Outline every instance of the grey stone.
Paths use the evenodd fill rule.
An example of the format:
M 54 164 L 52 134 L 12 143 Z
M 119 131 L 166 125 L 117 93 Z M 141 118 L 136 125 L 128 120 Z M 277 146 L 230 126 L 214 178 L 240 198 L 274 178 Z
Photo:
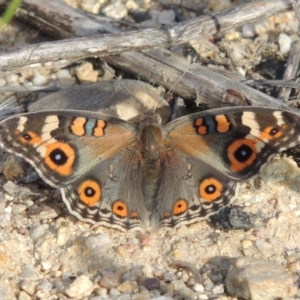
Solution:
M 236 261 L 230 268 L 226 278 L 226 286 L 227 290 L 231 296 L 239 297 L 248 300 L 273 300 L 279 298 L 291 297 L 296 294 L 297 290 L 296 286 L 294 286 L 292 276 L 281 266 L 269 263 L 264 260 L 248 257 L 244 257 L 236 260 Z

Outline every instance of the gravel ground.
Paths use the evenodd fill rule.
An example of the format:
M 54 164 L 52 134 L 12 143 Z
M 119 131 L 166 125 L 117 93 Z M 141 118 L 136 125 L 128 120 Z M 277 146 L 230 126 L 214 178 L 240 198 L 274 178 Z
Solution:
M 300 299 L 300 196 L 300 172 L 296 162 L 285 156 L 277 155 L 257 177 L 241 185 L 238 199 L 235 203 L 244 212 L 248 214 L 253 227 L 247 231 L 235 229 L 223 230 L 206 221 L 170 230 L 161 230 L 142 233 L 136 232 L 122 233 L 116 230 L 84 223 L 69 214 L 58 193 L 40 181 L 28 184 L 15 183 L 1 176 L 0 205 L 0 299 L 87 299 L 91 300 L 112 299 L 120 300 L 139 299 L 169 300 L 174 299 L 213 299 L 217 300 L 258 299 Z M 257 66 L 262 60 L 260 55 L 243 57 L 246 61 L 241 62 L 236 50 L 250 42 L 254 44 L 269 35 L 266 47 L 284 60 L 289 53 L 291 42 L 298 38 L 298 24 L 293 12 L 287 12 L 225 34 L 221 39 L 222 47 L 227 50 L 228 56 L 219 56 L 234 61 L 240 74 L 245 75 L 249 69 L 242 67 L 246 65 Z M 50 63 L 0 77 L 0 86 L 42 86 L 50 84 L 72 86 L 79 79 L 80 83 L 89 83 L 101 80 L 100 72 L 94 70 L 91 62 L 84 62 L 66 68 Z M 169 24 L 175 20 L 175 12 L 170 9 L 164 9 L 157 3 L 149 1 L 82 1 L 67 1 L 70 5 L 95 13 L 101 12 L 107 16 L 118 15 L 120 19 L 132 19 L 130 12 L 132 8 L 146 11 L 152 17 L 146 22 L 151 26 Z M 35 30 L 14 22 L 0 33 L 0 44 L 2 49 L 14 46 L 22 46 L 42 36 Z M 10 170 L 11 174 L 6 173 L 6 177 L 20 176 L 33 170 L 15 157 L 2 152 L 3 161 L 0 166 L 3 171 Z M 237 5 L 244 1 L 201 1 L 204 10 L 217 11 Z M 204 55 L 208 51 L 194 47 L 196 51 Z M 220 44 L 211 48 L 220 54 Z M 183 15 L 190 18 L 194 15 L 183 10 Z M 245 269 L 246 274 L 239 273 Z

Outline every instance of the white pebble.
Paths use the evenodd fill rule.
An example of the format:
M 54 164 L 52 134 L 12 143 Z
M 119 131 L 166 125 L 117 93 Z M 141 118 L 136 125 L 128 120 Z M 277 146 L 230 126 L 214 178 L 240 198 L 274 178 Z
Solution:
M 99 14 L 101 6 L 99 2 L 94 0 L 82 0 L 80 4 L 81 8 L 84 10 L 93 14 Z
M 44 224 L 42 225 L 41 225 L 33 229 L 30 234 L 31 239 L 35 242 L 37 242 L 40 237 L 49 229 L 49 225 L 48 224 Z
M 68 78 L 70 77 L 70 73 L 68 69 L 62 69 L 60 70 L 59 70 L 56 72 L 57 76 L 57 78 Z
M 114 1 L 110 4 L 106 6 L 102 9 L 102 13 L 103 13 L 108 17 L 110 17 L 118 20 L 123 18 L 127 16 L 127 10 L 125 6 L 121 1 L 122 0 L 118 0 Z
M 113 288 L 111 288 L 109 292 L 110 295 L 113 296 L 119 296 L 121 294 L 117 289 Z
M 83 275 L 82 275 L 78 277 L 77 277 L 74 282 L 71 283 L 69 287 L 65 290 L 65 292 L 69 297 L 79 299 L 86 297 L 87 297 L 91 294 L 94 289 L 94 287 L 93 283 L 87 276 Z
M 270 27 L 269 25 L 270 25 L 268 21 L 266 20 L 259 22 L 254 25 L 254 29 L 256 34 L 259 35 L 265 34 L 265 33 L 269 31 Z
M 160 24 L 167 25 L 172 23 L 175 19 L 175 12 L 172 10 L 165 10 L 161 11 L 158 17 L 158 21 Z
M 42 86 L 46 84 L 48 80 L 48 77 L 47 77 L 43 75 L 36 75 L 33 79 L 33 81 L 32 81 L 35 86 Z
M 36 290 L 51 290 L 53 287 L 51 283 L 47 281 L 43 281 L 41 282 L 36 286 Z
M 297 33 L 299 30 L 299 23 L 296 21 L 290 21 L 288 24 L 288 28 L 295 33 Z
M 149 15 L 153 21 L 157 21 L 160 15 L 160 11 L 153 9 L 149 11 Z
M 196 283 L 193 288 L 193 289 L 196 293 L 200 294 L 204 292 L 204 286 L 198 283 Z
M 5 207 L 4 212 L 10 214 L 12 213 L 12 206 L 8 205 L 10 206 Z
M 16 83 L 18 82 L 19 78 L 19 76 L 15 74 L 11 74 L 6 77 L 6 81 L 11 84 Z
M 102 235 L 92 236 L 88 237 L 86 241 L 85 240 L 85 245 L 90 251 L 94 251 L 103 249 L 105 247 L 110 244 L 110 238 L 108 234 L 100 234 Z
M 75 276 L 74 273 L 70 272 L 66 272 L 62 273 L 61 279 L 64 281 L 66 281 Z
M 0 79 L 0 86 L 5 86 L 6 84 L 6 83 L 5 79 L 1 78 Z
M 27 292 L 22 291 L 20 291 L 19 295 L 18 300 L 30 300 L 33 298 L 26 293 Z
M 11 225 L 11 215 L 5 212 L 1 213 L 0 214 L 0 223 L 2 228 L 9 228 Z
M 224 286 L 220 284 L 217 284 L 219 285 L 214 286 L 212 290 L 212 293 L 215 294 L 223 294 L 224 292 Z
M 290 37 L 284 33 L 281 33 L 279 36 L 278 41 L 281 53 L 283 53 L 284 54 L 289 52 L 291 47 L 291 44 L 292 42 Z
M 242 36 L 246 38 L 250 38 L 255 36 L 256 34 L 254 28 L 254 24 L 247 24 L 243 26 L 242 31 Z
M 51 269 L 52 265 L 50 262 L 44 261 L 46 262 L 42 262 L 41 264 L 42 268 L 42 270 L 47 270 Z
M 149 265 L 145 265 L 142 271 L 144 275 L 150 278 L 153 277 L 153 267 Z

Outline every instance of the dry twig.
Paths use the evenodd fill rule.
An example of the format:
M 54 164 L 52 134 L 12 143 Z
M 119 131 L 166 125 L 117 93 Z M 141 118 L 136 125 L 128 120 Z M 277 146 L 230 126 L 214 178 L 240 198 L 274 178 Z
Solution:
M 197 39 L 201 35 L 209 35 L 243 25 L 247 22 L 254 22 L 260 18 L 269 16 L 275 13 L 289 8 L 291 4 L 289 0 L 263 0 L 259 1 L 254 1 L 230 10 L 224 11 L 211 16 L 203 16 L 171 26 L 153 29 L 147 29 L 116 34 L 95 36 L 50 42 L 26 46 L 21 49 L 0 52 L 0 70 L 10 70 L 34 63 L 41 63 L 53 60 L 64 59 L 70 59 L 74 60 L 86 57 L 96 56 L 101 57 L 120 53 L 133 50 L 137 51 L 149 49 L 157 47 L 167 47 L 188 42 L 193 39 Z M 0 5 L 6 4 L 7 0 L 0 0 Z M 30 0 L 31 2 L 35 1 L 37 6 L 38 0 Z M 70 24 L 74 24 L 74 20 Z M 56 25 L 56 28 L 60 27 Z

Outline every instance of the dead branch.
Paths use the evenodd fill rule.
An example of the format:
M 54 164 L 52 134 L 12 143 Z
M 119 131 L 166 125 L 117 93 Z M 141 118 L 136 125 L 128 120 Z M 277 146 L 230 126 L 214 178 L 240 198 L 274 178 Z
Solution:
M 300 56 L 300 42 L 299 40 L 292 43 L 291 48 L 287 62 L 284 74 L 282 79 L 286 81 L 295 79 L 296 76 L 299 68 Z M 280 91 L 278 98 L 286 102 L 288 101 L 291 91 L 291 87 L 282 87 Z
M 171 88 L 181 75 L 189 68 L 187 72 L 174 87 L 173 92 L 185 99 L 197 99 L 198 103 L 205 103 L 211 106 L 220 106 L 223 97 L 228 89 L 232 89 L 237 90 L 242 93 L 245 97 L 250 99 L 253 105 L 260 106 L 265 106 L 290 109 L 290 107 L 278 99 L 273 98 L 238 81 L 208 68 L 195 63 L 189 67 L 189 62 L 165 49 L 155 49 L 144 54 L 140 53 L 128 52 L 120 54 L 117 58 L 105 57 L 107 62 L 130 73 L 138 74 L 141 77 L 157 83 L 163 83 L 166 88 Z
M 198 18 L 170 26 L 156 29 L 147 29 L 116 34 L 92 36 L 30 45 L 19 49 L 0 52 L 0 70 L 10 70 L 34 63 L 41 63 L 53 60 L 66 59 L 70 59 L 74 60 L 82 58 L 96 56 L 101 57 L 134 50 L 136 51 L 181 44 L 197 38 L 201 35 L 209 35 L 236 27 L 259 19 L 290 8 L 291 4 L 289 0 L 263 0 L 259 1 L 254 1 L 238 7 L 209 16 L 202 16 Z M 8 0 L 0 0 L 0 5 L 6 4 Z M 30 1 L 36 3 L 41 1 L 35 0 Z M 57 32 L 58 25 L 54 24 Z

